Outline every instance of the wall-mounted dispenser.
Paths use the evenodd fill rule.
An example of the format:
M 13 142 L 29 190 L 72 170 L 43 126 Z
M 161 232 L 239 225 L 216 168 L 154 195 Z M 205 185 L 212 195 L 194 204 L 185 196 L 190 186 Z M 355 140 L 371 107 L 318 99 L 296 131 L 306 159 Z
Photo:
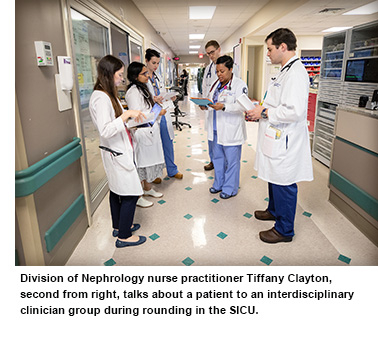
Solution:
M 57 56 L 59 74 L 55 74 L 55 80 L 59 111 L 64 111 L 72 108 L 71 93 L 73 86 L 73 72 L 71 58 L 66 56 Z

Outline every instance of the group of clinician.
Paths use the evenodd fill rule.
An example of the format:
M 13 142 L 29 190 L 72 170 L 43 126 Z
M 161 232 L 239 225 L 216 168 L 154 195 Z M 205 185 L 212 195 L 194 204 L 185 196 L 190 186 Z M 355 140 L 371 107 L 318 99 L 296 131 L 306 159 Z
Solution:
M 294 235 L 294 223 L 297 200 L 297 182 L 313 180 L 313 175 L 307 121 L 307 108 L 309 88 L 308 73 L 296 55 L 296 38 L 293 32 L 286 28 L 280 28 L 266 36 L 267 54 L 272 64 L 281 64 L 281 70 L 271 80 L 261 103 L 250 110 L 246 110 L 236 101 L 243 94 L 248 95 L 248 87 L 238 76 L 238 70 L 231 57 L 221 54 L 221 47 L 214 39 L 206 44 L 205 50 L 211 61 L 203 73 L 202 96 L 212 100 L 212 104 L 200 108 L 206 111 L 206 124 L 210 161 L 205 170 L 214 170 L 214 182 L 209 191 L 223 199 L 228 199 L 237 195 L 239 187 L 241 150 L 247 138 L 246 121 L 259 121 L 259 129 L 255 165 L 259 178 L 268 182 L 269 202 L 267 209 L 255 211 L 254 216 L 260 220 L 274 221 L 274 227 L 259 233 L 260 240 L 267 243 L 291 242 Z M 91 117 L 99 132 L 102 158 L 110 189 L 110 204 L 113 229 L 113 236 L 117 237 L 115 245 L 119 248 L 140 245 L 146 241 L 146 237 L 133 234 L 141 226 L 133 222 L 136 206 L 149 207 L 153 204 L 144 196 L 163 197 L 151 185 L 161 183 L 164 166 L 168 176 L 179 180 L 183 178 L 175 163 L 173 143 L 174 133 L 169 110 L 162 109 L 157 122 L 128 129 L 127 123 L 131 119 L 141 123 L 156 103 L 163 103 L 157 71 L 161 56 L 156 50 L 148 49 L 145 57 L 146 65 L 139 62 L 132 62 L 127 69 L 128 86 L 125 98 L 129 110 L 124 110 L 117 96 L 117 87 L 124 81 L 124 66 L 121 60 L 111 55 L 103 57 L 98 64 L 98 76 L 89 105 Z

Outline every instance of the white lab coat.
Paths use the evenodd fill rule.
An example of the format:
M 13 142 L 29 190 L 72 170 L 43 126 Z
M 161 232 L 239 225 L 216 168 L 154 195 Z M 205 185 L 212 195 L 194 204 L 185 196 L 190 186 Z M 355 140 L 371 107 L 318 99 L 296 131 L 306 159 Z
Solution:
M 134 130 L 136 162 L 138 168 L 143 168 L 164 163 L 164 157 L 160 132 L 159 123 L 157 120 L 152 127 L 138 128 Z M 134 110 L 139 110 L 146 114 L 151 112 L 151 108 L 146 104 L 142 95 L 134 84 L 126 93 L 125 99 L 129 109 Z
M 170 110 L 167 110 L 166 114 L 164 115 L 166 119 L 167 129 L 171 140 L 175 139 L 174 138 L 174 132 Z M 152 96 L 155 96 L 155 91 L 152 84 L 151 80 L 149 78 L 147 85 L 148 88 Z M 156 74 L 157 78 L 156 81 L 157 81 L 160 92 L 160 93 L 164 92 L 163 88 L 164 88 L 161 82 L 161 77 L 157 75 Z
M 307 111 L 309 91 L 309 79 L 308 74 L 305 69 L 300 60 L 293 63 L 289 70 L 283 68 L 298 57 L 294 55 L 280 71 L 276 77 L 272 79 L 268 87 L 266 97 L 263 104 L 264 107 L 268 108 L 268 119 L 260 119 L 257 149 L 255 164 L 255 168 L 258 172 L 258 177 L 268 182 L 279 185 L 290 185 L 297 182 L 313 180 L 313 174 L 309 138 L 309 134 L 307 124 Z M 275 150 L 266 156 L 266 141 L 266 131 L 270 124 L 282 131 L 281 137 L 275 141 Z
M 228 88 L 222 90 L 218 97 L 218 102 L 219 102 L 225 105 L 225 111 L 217 111 L 216 121 L 217 123 L 217 141 L 219 145 L 228 146 L 241 145 L 245 142 L 247 138 L 245 117 L 244 116 L 244 110 L 237 102 L 237 98 L 243 94 L 243 93 L 248 95 L 248 89 L 244 81 L 234 76 L 228 84 Z M 207 126 L 208 140 L 213 141 L 213 109 L 209 107 L 207 115 Z M 209 99 L 213 100 L 213 96 L 219 82 L 215 82 L 214 88 L 209 93 Z M 231 90 L 228 89 L 231 84 Z
M 218 77 L 216 73 L 216 64 L 212 62 L 210 64 L 206 66 L 204 73 L 202 84 L 202 96 L 205 98 L 210 98 L 209 94 L 212 86 L 218 79 Z M 209 109 L 205 111 L 206 115 L 205 120 L 205 128 L 207 128 L 207 121 L 210 117 L 210 114 L 213 115 L 212 111 L 214 110 L 210 108 Z M 237 67 L 234 63 L 233 68 L 233 76 L 235 77 L 239 77 L 239 72 Z
M 121 117 L 115 118 L 115 113 L 109 96 L 104 92 L 96 90 L 91 95 L 89 105 L 89 109 L 92 120 L 99 132 L 101 145 L 123 154 L 119 156 L 114 156 L 109 152 L 100 149 L 104 167 L 108 180 L 109 189 L 113 192 L 121 196 L 138 196 L 143 194 L 143 192 L 138 174 L 134 162 L 134 157 L 133 148 L 131 144 L 124 124 Z

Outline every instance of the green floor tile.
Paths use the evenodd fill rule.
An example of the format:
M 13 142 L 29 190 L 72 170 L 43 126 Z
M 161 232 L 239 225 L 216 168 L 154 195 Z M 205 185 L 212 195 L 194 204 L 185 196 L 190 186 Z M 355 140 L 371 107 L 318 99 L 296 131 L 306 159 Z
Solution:
M 181 262 L 183 263 L 187 266 L 188 266 L 192 265 L 195 261 L 188 257 L 186 259 Z
M 250 176 L 252 177 L 250 178 L 257 179 L 257 176 L 253 175 L 254 176 Z
M 208 161 L 203 162 L 206 164 L 207 164 L 211 163 Z
M 273 260 L 266 256 L 263 256 L 260 261 L 266 264 L 266 265 L 270 265 L 273 261 Z
M 345 263 L 350 264 L 351 259 L 341 254 L 340 254 L 338 258 L 338 260 L 339 260 Z
M 269 198 L 267 197 L 263 200 L 269 202 Z
M 206 148 L 205 150 L 204 148 L 203 152 L 207 152 Z
M 190 155 L 185 156 L 188 158 L 189 158 L 192 156 Z
M 249 162 L 246 160 L 241 161 L 244 163 L 245 163 Z
M 215 198 L 210 201 L 214 203 L 220 202 L 219 201 L 219 200 Z
M 161 237 L 157 234 L 155 233 L 150 236 L 149 237 L 150 239 L 154 241 L 159 238 Z
M 190 171 L 193 170 L 189 168 L 187 169 L 186 170 L 186 171 Z
M 185 190 L 189 191 L 193 189 L 191 187 L 187 187 L 186 186 Z
M 171 179 L 169 177 L 165 177 L 164 180 L 166 180 L 166 181 Z
M 249 219 L 249 217 L 250 219 L 253 215 L 249 213 L 245 213 L 243 216 Z
M 161 205 L 167 202 L 164 200 L 160 200 L 156 203 L 162 204 Z
M 311 217 L 312 215 L 313 214 L 305 211 L 302 215 L 303 215 L 307 217 Z
M 183 217 L 186 218 L 188 220 L 192 218 L 193 216 L 189 214 L 187 214 Z
M 228 235 L 223 232 L 220 232 L 217 236 L 223 240 L 224 239 L 228 236 Z
M 116 263 L 112 258 L 107 261 L 103 263 L 105 264 L 103 265 L 108 266 L 112 266 L 116 264 Z
M 215 178 L 211 176 L 208 177 L 209 180 L 213 180 Z
M 188 148 L 192 146 L 191 145 L 187 145 Z

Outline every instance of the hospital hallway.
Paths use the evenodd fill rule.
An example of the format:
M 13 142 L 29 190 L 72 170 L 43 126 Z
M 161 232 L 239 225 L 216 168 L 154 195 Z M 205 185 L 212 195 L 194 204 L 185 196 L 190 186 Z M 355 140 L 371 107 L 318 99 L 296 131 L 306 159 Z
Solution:
M 257 221 L 253 215 L 255 210 L 261 210 L 267 207 L 268 194 L 267 183 L 257 178 L 257 174 L 253 167 L 254 163 L 258 127 L 258 123 L 247 122 L 248 138 L 242 149 L 240 187 L 238 195 L 226 200 L 220 198 L 218 194 L 212 194 L 208 191 L 213 182 L 214 171 L 205 171 L 204 167 L 209 161 L 208 155 L 207 134 L 204 127 L 204 113 L 187 98 L 198 96 L 197 89 L 192 81 L 189 96 L 179 103 L 180 109 L 188 114 L 179 121 L 191 123 L 191 128 L 184 126 L 181 131 L 175 129 L 175 160 L 180 172 L 184 174 L 183 180 L 168 178 L 164 169 L 161 185 L 154 185 L 155 190 L 165 194 L 162 198 L 146 197 L 155 204 L 149 208 L 141 208 L 137 207 L 134 222 L 142 225 L 137 234 L 147 236 L 147 242 L 139 247 L 116 249 L 112 230 L 108 196 L 107 194 L 93 215 L 93 222 L 67 262 L 67 266 L 139 266 L 252 266 L 292 266 L 296 265 L 315 266 L 369 266 L 378 265 L 378 248 L 328 201 L 329 193 L 328 183 L 329 177 L 329 168 L 313 158 L 314 181 L 298 183 L 298 200 L 295 224 L 295 236 L 292 243 L 267 244 L 260 241 L 258 232 L 272 228 L 272 222 Z

